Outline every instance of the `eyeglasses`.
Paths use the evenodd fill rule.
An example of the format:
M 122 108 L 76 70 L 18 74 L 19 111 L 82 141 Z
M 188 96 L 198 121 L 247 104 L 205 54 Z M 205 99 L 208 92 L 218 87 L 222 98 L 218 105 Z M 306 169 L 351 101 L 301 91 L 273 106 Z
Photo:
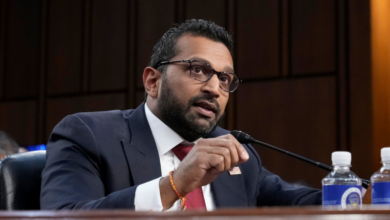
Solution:
M 214 74 L 217 74 L 220 84 L 220 88 L 225 91 L 228 92 L 234 92 L 242 81 L 242 80 L 237 77 L 234 73 L 226 72 L 220 72 L 213 69 L 207 62 L 196 60 L 177 60 L 173 61 L 163 61 L 157 64 L 156 67 L 157 68 L 163 65 L 166 65 L 174 63 L 183 62 L 188 63 L 190 64 L 189 71 L 190 69 L 190 74 L 193 79 L 203 82 L 206 82 L 210 80 Z

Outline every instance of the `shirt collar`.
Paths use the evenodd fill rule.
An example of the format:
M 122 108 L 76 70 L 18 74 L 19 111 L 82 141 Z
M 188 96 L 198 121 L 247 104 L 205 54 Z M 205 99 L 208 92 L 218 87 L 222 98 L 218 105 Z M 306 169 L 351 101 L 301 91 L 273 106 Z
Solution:
M 168 152 L 179 144 L 186 141 L 179 135 L 164 123 L 151 112 L 146 103 L 145 104 L 145 111 L 146 117 L 150 127 L 157 147 L 158 153 L 160 157 Z

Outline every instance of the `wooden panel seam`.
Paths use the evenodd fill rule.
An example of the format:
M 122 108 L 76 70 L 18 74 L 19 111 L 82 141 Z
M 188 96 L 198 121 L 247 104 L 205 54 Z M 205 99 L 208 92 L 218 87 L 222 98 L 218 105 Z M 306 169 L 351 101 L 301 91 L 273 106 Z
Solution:
M 92 1 L 90 0 L 84 0 L 82 18 L 83 22 L 82 23 L 82 35 L 81 60 L 82 58 L 81 64 L 80 87 L 83 94 L 88 93 L 90 90 L 90 70 L 91 43 L 92 9 Z
M 351 102 L 350 98 L 351 94 L 350 89 L 350 73 L 351 75 L 350 68 L 350 47 L 349 49 L 350 43 L 350 24 L 349 26 L 350 19 L 350 15 L 349 10 L 350 6 L 348 4 L 348 0 L 345 0 L 345 7 L 344 5 L 345 13 L 345 41 L 345 49 L 344 47 L 345 53 L 345 63 L 344 61 L 345 69 L 344 67 L 345 75 L 345 89 L 346 93 L 345 95 L 345 99 L 346 111 L 345 109 L 346 115 L 346 119 L 345 117 L 346 125 L 346 145 L 345 150 L 350 151 L 351 151 L 351 119 L 350 106 Z
M 291 36 L 290 32 L 289 23 L 289 5 L 290 5 L 288 0 L 279 0 L 279 14 L 280 12 L 279 19 L 279 45 L 280 43 L 279 50 L 279 76 L 284 77 L 282 76 L 286 77 L 290 75 L 289 72 L 290 68 L 289 67 L 290 59 L 289 61 L 290 53 L 290 45 L 289 41 Z
M 47 58 L 47 48 L 48 22 L 49 18 L 48 5 L 49 4 L 48 0 L 41 0 L 41 16 L 40 45 L 39 80 L 39 84 L 37 112 L 37 132 L 36 143 L 44 143 L 45 139 L 44 138 L 45 131 L 46 111 L 46 95 L 47 87 L 46 82 Z
M 1 15 L 0 34 L 0 100 L 4 97 L 5 89 L 5 62 L 5 53 L 6 37 L 7 17 L 8 13 L 7 12 L 7 1 L 3 0 L 2 0 L 0 4 Z
M 136 64 L 135 66 L 136 60 L 136 51 L 137 47 L 136 47 L 137 13 L 137 4 L 136 0 L 131 0 L 133 1 L 128 1 L 127 14 L 127 31 L 128 39 L 126 47 L 127 47 L 126 52 L 127 59 L 126 72 L 127 91 L 126 95 L 125 106 L 127 108 L 135 108 L 136 92 L 136 76 L 135 72 Z

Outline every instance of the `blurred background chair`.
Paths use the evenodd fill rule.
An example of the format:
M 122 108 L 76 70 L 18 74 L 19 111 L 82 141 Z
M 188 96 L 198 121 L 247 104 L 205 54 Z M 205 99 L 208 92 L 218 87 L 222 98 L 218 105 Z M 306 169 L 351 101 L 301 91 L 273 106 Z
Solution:
M 19 150 L 24 148 L 22 148 L 20 147 L 15 140 L 6 133 L 5 132 L 0 130 L 0 159 L 8 155 L 13 154 L 20 152 Z
M 31 152 L 21 153 L 10 155 L 2 159 L 0 163 L 0 210 L 36 210 L 40 209 L 40 196 L 41 174 L 46 162 L 46 151 L 35 151 Z

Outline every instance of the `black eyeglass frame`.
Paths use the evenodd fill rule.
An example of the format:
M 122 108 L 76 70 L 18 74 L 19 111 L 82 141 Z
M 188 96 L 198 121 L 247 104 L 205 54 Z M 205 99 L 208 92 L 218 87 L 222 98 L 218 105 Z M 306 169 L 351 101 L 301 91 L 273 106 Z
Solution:
M 159 67 L 163 65 L 166 65 L 174 63 L 182 62 L 189 63 L 191 68 L 191 63 L 194 62 L 198 62 L 203 63 L 207 65 L 211 68 L 212 72 L 212 73 L 209 78 L 208 78 L 204 81 L 200 80 L 196 78 L 190 74 L 192 78 L 198 81 L 202 82 L 206 82 L 210 80 L 214 74 L 217 74 L 218 78 L 221 73 L 227 74 L 231 74 L 233 77 L 232 83 L 235 79 L 236 77 L 238 82 L 236 87 L 231 91 L 227 91 L 220 86 L 221 89 L 227 92 L 231 93 L 235 91 L 238 87 L 239 84 L 242 83 L 242 79 L 239 78 L 236 74 L 229 72 L 224 72 L 216 71 L 216 70 L 212 68 L 210 64 L 204 61 L 196 60 L 175 60 L 173 61 L 162 61 L 157 64 L 155 68 L 157 69 Z

